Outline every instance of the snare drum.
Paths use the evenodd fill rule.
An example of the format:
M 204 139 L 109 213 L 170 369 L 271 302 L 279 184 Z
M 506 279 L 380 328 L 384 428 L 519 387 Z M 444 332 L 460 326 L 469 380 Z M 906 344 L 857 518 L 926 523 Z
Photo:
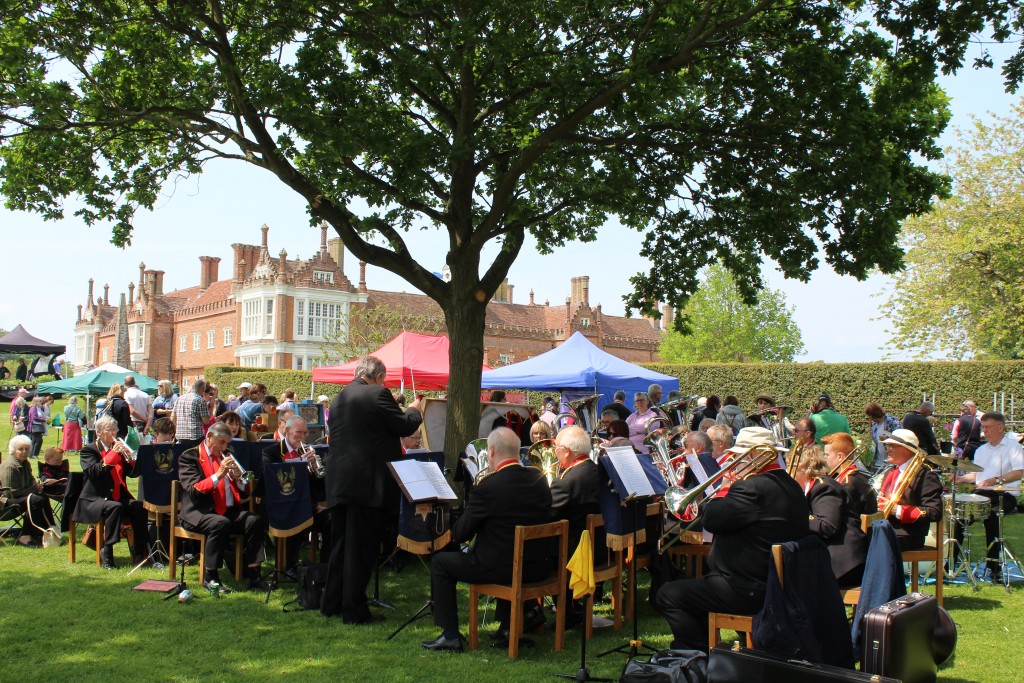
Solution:
M 947 519 L 955 518 L 961 524 L 970 524 L 979 519 L 986 519 L 991 511 L 991 500 L 984 495 L 965 493 L 956 495 L 956 508 L 955 512 L 951 510 L 952 500 L 952 494 L 944 494 L 944 508 Z

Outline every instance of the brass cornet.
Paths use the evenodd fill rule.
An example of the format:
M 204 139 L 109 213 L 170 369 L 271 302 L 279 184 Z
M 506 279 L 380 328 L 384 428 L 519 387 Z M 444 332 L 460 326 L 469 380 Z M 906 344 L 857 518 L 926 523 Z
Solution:
M 300 446 L 301 453 L 307 463 L 310 475 L 319 478 L 325 477 L 325 468 L 322 459 L 314 448 L 303 442 Z
M 234 481 L 240 486 L 244 488 L 248 486 L 252 479 L 252 474 L 243 467 L 235 458 L 233 454 L 227 453 L 222 461 L 228 467 L 228 477 Z
M 137 459 L 137 454 L 122 438 L 117 438 L 114 443 L 113 450 L 121 455 L 127 464 L 133 465 Z

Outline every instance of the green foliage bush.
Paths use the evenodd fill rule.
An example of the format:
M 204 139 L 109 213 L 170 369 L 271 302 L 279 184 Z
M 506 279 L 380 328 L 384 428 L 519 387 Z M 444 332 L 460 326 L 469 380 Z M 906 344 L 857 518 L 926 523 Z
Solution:
M 221 399 L 225 399 L 227 395 L 237 393 L 236 387 L 243 382 L 266 384 L 271 395 L 280 397 L 281 392 L 287 388 L 294 388 L 298 400 L 310 399 L 309 390 L 312 379 L 311 371 L 287 370 L 229 366 L 207 366 L 204 370 L 205 379 L 219 386 Z M 313 398 L 322 394 L 332 398 L 341 389 L 341 385 L 318 383 L 314 386 Z
M 974 399 L 981 410 L 991 410 L 993 392 L 1005 392 L 1006 412 L 1010 411 L 1010 395 L 1018 392 L 1024 410 L 1024 361 L 937 361 L 931 362 L 840 363 L 800 363 L 758 364 L 754 363 L 674 365 L 666 364 L 644 364 L 650 369 L 677 377 L 683 394 L 738 396 L 743 410 L 754 409 L 754 399 L 761 391 L 774 394 L 779 404 L 792 406 L 797 414 L 805 413 L 821 392 L 828 392 L 837 410 L 847 416 L 853 427 L 866 426 L 865 407 L 869 402 L 877 402 L 888 412 L 899 417 L 918 406 L 924 393 L 931 399 L 933 393 L 937 415 L 958 414 L 958 405 L 965 399 Z

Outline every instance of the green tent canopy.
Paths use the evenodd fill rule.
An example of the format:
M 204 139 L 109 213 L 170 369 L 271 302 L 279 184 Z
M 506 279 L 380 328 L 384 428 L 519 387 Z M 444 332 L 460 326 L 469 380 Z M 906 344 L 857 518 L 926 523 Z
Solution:
M 156 396 L 158 384 L 156 380 L 135 372 L 115 372 L 103 370 L 98 370 L 63 380 L 41 383 L 37 387 L 36 394 L 64 394 L 98 396 L 105 396 L 113 384 L 124 384 L 124 378 L 129 375 L 134 376 L 138 388 L 150 395 Z

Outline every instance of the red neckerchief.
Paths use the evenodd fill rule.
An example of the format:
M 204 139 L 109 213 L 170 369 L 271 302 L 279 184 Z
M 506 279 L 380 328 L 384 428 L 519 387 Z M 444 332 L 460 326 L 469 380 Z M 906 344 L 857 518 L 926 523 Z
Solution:
M 279 442 L 281 443 L 282 459 L 286 462 L 300 457 L 299 453 L 297 449 L 289 449 L 290 446 L 284 438 Z
M 113 482 L 112 496 L 113 500 L 119 502 L 121 495 L 121 490 L 124 485 L 125 478 L 124 475 L 124 460 L 122 456 L 113 449 L 102 451 L 101 457 L 104 463 L 111 466 L 111 474 Z M 99 446 L 103 446 L 102 441 Z M 108 456 L 112 456 L 108 461 Z
M 900 475 L 900 466 L 894 466 L 887 474 L 883 482 L 881 489 L 881 493 L 886 496 L 890 496 Z
M 513 459 L 508 461 L 507 461 L 500 466 L 495 469 L 495 472 L 498 472 L 508 467 L 513 466 L 518 466 L 521 464 L 517 460 Z
M 581 464 L 586 461 L 590 461 L 589 455 L 584 454 L 578 456 L 575 460 L 564 467 L 560 472 L 559 478 L 563 478 L 569 470 Z

